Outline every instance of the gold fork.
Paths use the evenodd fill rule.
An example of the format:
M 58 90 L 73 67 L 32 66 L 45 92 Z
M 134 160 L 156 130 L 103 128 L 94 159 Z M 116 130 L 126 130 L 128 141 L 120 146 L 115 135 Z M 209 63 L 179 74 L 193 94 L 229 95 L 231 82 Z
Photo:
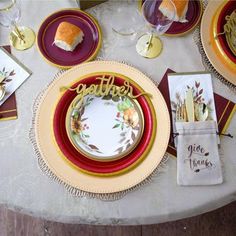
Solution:
M 176 113 L 176 122 L 186 122 L 187 120 L 187 115 L 185 101 L 183 102 L 185 103 L 181 103 L 181 104 L 177 106 Z

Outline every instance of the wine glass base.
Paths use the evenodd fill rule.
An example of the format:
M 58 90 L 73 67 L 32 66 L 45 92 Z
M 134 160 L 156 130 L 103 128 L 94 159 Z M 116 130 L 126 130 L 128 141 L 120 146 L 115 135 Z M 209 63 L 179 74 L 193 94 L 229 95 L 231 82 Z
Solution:
M 22 39 L 20 38 L 14 30 L 10 33 L 10 43 L 15 49 L 20 50 L 25 50 L 32 47 L 35 41 L 35 34 L 33 30 L 27 27 L 23 26 L 19 27 L 18 28 L 22 37 Z
M 159 56 L 162 51 L 163 46 L 162 42 L 160 38 L 154 35 L 145 34 L 138 39 L 136 46 L 136 50 L 138 54 L 146 58 L 154 58 L 158 56 Z

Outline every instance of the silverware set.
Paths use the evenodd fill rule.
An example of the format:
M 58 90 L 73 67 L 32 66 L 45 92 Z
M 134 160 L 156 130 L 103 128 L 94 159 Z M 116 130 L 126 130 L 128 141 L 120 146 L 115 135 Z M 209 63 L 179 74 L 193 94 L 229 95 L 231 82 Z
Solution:
M 194 101 L 192 89 L 188 89 L 188 90 L 186 93 L 186 99 L 184 99 L 184 102 L 177 105 L 176 112 L 176 122 L 189 122 L 202 121 L 206 121 L 209 115 L 209 111 L 207 105 L 204 103 L 194 103 Z
M 4 97 L 6 92 L 5 87 L 0 85 L 0 102 Z

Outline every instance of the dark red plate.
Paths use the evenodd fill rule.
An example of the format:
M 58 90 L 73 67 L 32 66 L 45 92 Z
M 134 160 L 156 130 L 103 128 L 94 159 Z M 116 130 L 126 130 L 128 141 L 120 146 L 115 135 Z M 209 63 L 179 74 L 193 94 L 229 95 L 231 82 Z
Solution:
M 165 34 L 168 35 L 174 36 L 177 35 L 181 35 L 185 34 L 189 32 L 195 28 L 199 22 L 201 18 L 202 12 L 202 4 L 201 0 L 191 0 L 189 1 L 188 10 L 186 14 L 186 19 L 189 21 L 185 23 L 174 22 Z
M 37 41 L 38 47 L 43 57 L 49 62 L 59 67 L 68 68 L 86 61 L 93 59 L 96 55 L 101 45 L 101 31 L 99 26 L 95 19 L 85 12 L 78 10 L 73 10 L 69 9 L 56 12 L 46 18 L 41 25 L 39 29 L 37 37 Z M 73 52 L 68 52 L 64 50 L 59 48 L 53 44 L 56 31 L 59 24 L 64 21 L 66 21 L 75 25 L 79 26 L 82 30 L 84 34 L 84 38 L 82 42 L 75 48 Z
M 236 1 L 228 1 L 224 6 L 222 9 L 218 18 L 217 25 L 217 34 L 224 32 L 224 25 L 226 24 L 226 20 L 225 18 L 226 16 L 231 14 L 232 12 L 236 10 Z M 226 54 L 230 59 L 232 61 L 235 63 L 236 63 L 236 58 L 234 54 L 232 52 L 228 45 L 225 34 L 224 35 L 220 35 L 218 38 L 221 46 L 224 51 Z
M 144 117 L 144 130 L 143 135 L 138 145 L 131 153 L 124 157 L 120 159 L 112 161 L 106 162 L 102 162 L 93 160 L 86 157 L 82 154 L 77 151 L 71 143 L 67 135 L 65 124 L 66 114 L 68 109 L 70 105 L 73 100 L 77 95 L 75 91 L 66 91 L 65 93 L 59 101 L 56 107 L 53 120 L 53 128 L 55 139 L 60 150 L 66 159 L 83 171 L 91 174 L 108 175 L 112 175 L 120 173 L 126 171 L 132 167 L 136 164 L 138 164 L 145 155 L 147 151 L 150 147 L 155 136 L 154 124 L 155 120 L 155 114 L 153 114 L 149 104 L 147 100 L 144 96 L 140 96 L 137 100 L 142 108 Z M 88 84 L 97 83 L 96 78 L 101 75 L 97 75 L 91 76 L 79 82 L 74 84 L 73 87 L 77 87 L 78 83 Z M 115 85 L 123 85 L 124 79 L 120 78 L 116 76 L 115 81 Z M 139 94 L 140 92 L 136 87 L 132 86 L 134 90 L 134 94 Z
M 189 21 L 185 23 L 173 22 L 170 28 L 166 31 L 165 35 L 170 36 L 176 36 L 183 35 L 189 32 L 195 28 L 199 22 L 201 18 L 202 12 L 202 4 L 201 0 L 189 0 L 188 9 L 186 15 L 186 19 Z M 143 2 L 146 0 L 142 0 Z

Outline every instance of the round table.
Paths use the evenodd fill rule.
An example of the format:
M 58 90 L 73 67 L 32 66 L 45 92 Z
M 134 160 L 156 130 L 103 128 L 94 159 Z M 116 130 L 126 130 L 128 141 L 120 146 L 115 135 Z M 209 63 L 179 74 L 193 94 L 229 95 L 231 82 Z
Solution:
M 223 164 L 224 183 L 216 186 L 182 187 L 176 185 L 176 158 L 170 158 L 160 174 L 155 177 L 151 183 L 144 186 L 133 192 L 129 193 L 120 200 L 108 202 L 84 197 L 80 198 L 73 197 L 65 190 L 63 186 L 51 180 L 38 169 L 36 157 L 29 139 L 29 131 L 33 114 L 32 109 L 34 101 L 37 95 L 53 78 L 59 69 L 47 64 L 39 54 L 36 46 L 28 50 L 20 52 L 12 49 L 12 53 L 26 65 L 34 74 L 16 91 L 17 100 L 18 120 L 0 122 L 0 203 L 12 209 L 39 217 L 62 222 L 88 224 L 151 224 L 174 220 L 199 214 L 218 208 L 236 199 L 236 184 L 235 180 L 236 170 L 236 158 L 234 154 L 236 150 L 235 139 L 222 138 L 220 152 Z M 109 20 L 115 8 L 114 1 L 110 1 L 97 6 L 88 11 L 98 19 L 103 31 L 103 44 L 98 57 L 103 59 L 124 61 L 139 69 L 156 81 L 160 81 L 167 68 L 180 72 L 204 71 L 201 61 L 201 57 L 194 42 L 192 33 L 183 37 L 169 38 L 163 36 L 164 48 L 160 57 L 151 60 L 140 57 L 135 50 L 135 45 L 124 47 L 119 45 L 111 30 Z M 28 26 L 37 31 L 42 20 L 51 13 L 60 9 L 77 7 L 76 2 L 71 0 L 49 1 L 22 0 L 22 16 L 20 23 Z M 214 91 L 236 102 L 236 95 L 220 82 L 214 78 Z M 8 44 L 8 29 L 0 27 L 0 42 L 2 46 Z M 234 117 L 228 129 L 236 138 L 236 118 Z M 138 6 L 136 1 L 134 8 Z M 37 17 L 35 14 L 37 9 Z

